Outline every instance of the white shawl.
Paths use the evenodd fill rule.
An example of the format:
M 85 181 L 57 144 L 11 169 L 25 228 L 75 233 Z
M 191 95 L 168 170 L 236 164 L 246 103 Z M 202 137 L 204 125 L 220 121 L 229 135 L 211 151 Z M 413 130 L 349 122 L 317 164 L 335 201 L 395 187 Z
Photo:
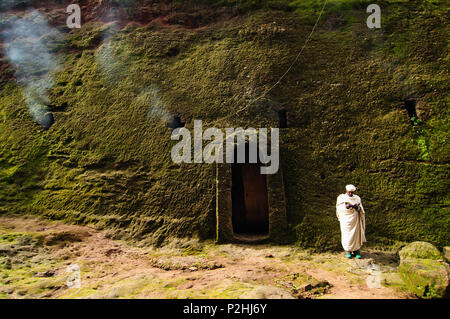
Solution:
M 338 196 L 336 206 L 336 213 L 340 222 L 341 234 L 341 239 L 342 245 L 345 251 L 355 251 L 361 248 L 362 244 L 366 242 L 365 233 L 365 212 L 359 196 L 355 195 L 351 196 L 351 197 L 346 194 L 342 194 Z M 359 204 L 360 208 L 360 212 L 353 208 L 348 209 L 345 207 L 345 203 L 355 204 Z

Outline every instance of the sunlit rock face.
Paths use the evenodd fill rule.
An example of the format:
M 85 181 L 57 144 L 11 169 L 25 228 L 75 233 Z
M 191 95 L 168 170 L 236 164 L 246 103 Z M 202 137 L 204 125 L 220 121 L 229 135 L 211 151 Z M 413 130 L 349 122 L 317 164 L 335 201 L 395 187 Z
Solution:
M 175 238 L 215 239 L 217 232 L 217 172 L 214 164 L 173 164 L 170 154 L 173 144 L 167 124 L 173 116 L 179 116 L 184 127 L 192 130 L 194 120 L 203 120 L 203 127 L 280 128 L 280 161 L 282 178 L 275 188 L 268 189 L 269 197 L 279 194 L 285 198 L 285 228 L 278 230 L 277 240 L 322 250 L 341 250 L 339 225 L 335 213 L 335 200 L 347 184 L 354 184 L 366 210 L 367 244 L 386 246 L 416 240 L 425 240 L 440 248 L 449 245 L 448 176 L 448 81 L 445 63 L 448 19 L 445 6 L 422 3 L 386 4 L 381 30 L 367 29 L 365 7 L 360 1 L 334 1 L 325 11 L 309 41 L 302 51 L 319 13 L 307 2 L 293 6 L 270 6 L 266 8 L 183 4 L 176 7 L 164 2 L 139 8 L 134 1 L 108 12 L 114 5 L 109 1 L 82 3 L 82 25 L 80 29 L 66 30 L 64 2 L 54 7 L 48 2 L 40 7 L 38 2 L 21 8 L 2 8 L 0 24 L 1 41 L 0 79 L 0 212 L 32 212 L 43 216 L 107 228 L 111 237 L 137 240 L 144 244 L 163 244 Z M 417 118 L 407 108 L 404 103 L 414 98 Z M 43 118 L 48 119 L 54 118 L 50 130 L 43 129 Z M 278 113 L 281 109 L 286 111 L 286 119 Z

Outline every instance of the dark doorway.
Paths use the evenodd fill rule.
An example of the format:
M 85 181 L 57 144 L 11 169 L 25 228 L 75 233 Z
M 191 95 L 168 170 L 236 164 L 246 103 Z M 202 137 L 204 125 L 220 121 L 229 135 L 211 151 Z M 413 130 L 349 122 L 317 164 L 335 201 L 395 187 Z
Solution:
M 413 117 L 417 119 L 416 104 L 416 100 L 412 99 L 406 99 L 404 102 L 404 106 L 407 112 L 410 119 L 414 118 Z
M 245 163 L 238 163 L 232 164 L 232 221 L 234 234 L 253 234 L 257 235 L 268 234 L 269 225 L 267 187 L 266 176 L 260 173 L 260 169 L 261 165 L 257 163 L 248 163 L 248 156 Z M 248 147 L 245 152 L 248 154 Z

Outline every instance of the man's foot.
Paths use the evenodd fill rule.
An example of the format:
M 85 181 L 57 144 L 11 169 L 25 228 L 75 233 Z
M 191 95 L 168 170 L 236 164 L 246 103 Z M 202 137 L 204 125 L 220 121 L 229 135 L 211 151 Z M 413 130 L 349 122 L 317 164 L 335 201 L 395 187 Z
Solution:
M 351 257 L 352 259 L 352 254 L 348 253 L 345 255 L 345 257 L 350 259 Z
M 351 253 L 355 258 L 360 259 L 361 259 L 360 250 L 356 250 L 358 251 L 352 251 Z

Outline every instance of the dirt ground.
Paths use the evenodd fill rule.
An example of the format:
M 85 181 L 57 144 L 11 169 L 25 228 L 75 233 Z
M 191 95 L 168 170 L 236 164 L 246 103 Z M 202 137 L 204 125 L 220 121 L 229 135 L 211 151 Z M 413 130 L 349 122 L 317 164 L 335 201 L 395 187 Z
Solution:
M 396 252 L 363 250 L 363 260 L 348 260 L 340 253 L 313 254 L 293 246 L 255 245 L 217 245 L 212 242 L 204 242 L 180 240 L 161 248 L 140 247 L 107 238 L 106 233 L 89 227 L 72 225 L 30 217 L 4 217 L 0 218 L 0 298 L 365 298 L 413 298 L 405 289 L 396 271 L 398 260 Z

